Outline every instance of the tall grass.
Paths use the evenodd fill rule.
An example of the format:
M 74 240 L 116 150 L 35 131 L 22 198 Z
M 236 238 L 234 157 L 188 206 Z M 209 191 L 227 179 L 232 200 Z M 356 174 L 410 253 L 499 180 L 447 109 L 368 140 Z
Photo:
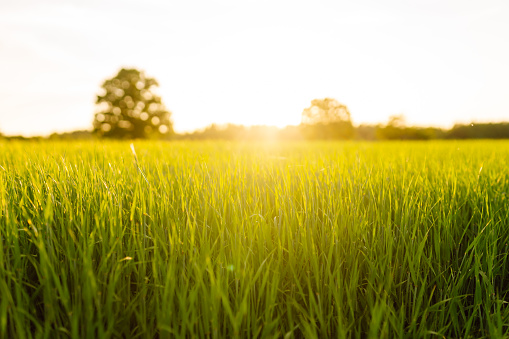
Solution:
M 384 338 L 449 337 L 503 337 L 509 333 L 509 260 L 509 142 L 481 141 L 475 142 L 340 143 L 276 144 L 135 142 L 132 149 L 128 142 L 86 143 L 0 143 L 0 336 L 4 338 L 212 337 L 339 337 Z

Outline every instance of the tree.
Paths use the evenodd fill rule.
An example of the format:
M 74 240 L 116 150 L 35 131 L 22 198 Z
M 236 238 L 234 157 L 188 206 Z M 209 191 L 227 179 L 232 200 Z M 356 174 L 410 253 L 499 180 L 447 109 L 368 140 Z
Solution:
M 153 92 L 153 88 L 158 86 L 158 82 L 153 78 L 147 77 L 144 72 L 136 69 L 121 69 L 116 76 L 105 81 L 102 85 L 102 92 L 97 97 L 96 104 L 98 109 L 93 122 L 94 130 L 99 136 L 115 138 L 152 138 L 173 135 L 171 115 L 162 102 L 160 97 Z
M 351 139 L 354 135 L 354 129 L 351 120 L 350 112 L 346 106 L 340 103 L 336 99 L 328 98 L 322 99 L 315 99 L 311 101 L 311 106 L 303 110 L 302 115 L 302 131 L 307 138 L 314 139 Z

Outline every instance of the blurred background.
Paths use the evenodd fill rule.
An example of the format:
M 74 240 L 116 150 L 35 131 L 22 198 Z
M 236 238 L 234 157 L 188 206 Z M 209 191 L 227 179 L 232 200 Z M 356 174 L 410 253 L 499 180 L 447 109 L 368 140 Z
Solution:
M 118 0 L 106 1 L 0 0 L 0 132 L 5 135 L 40 136 L 76 131 L 92 131 L 97 121 L 97 95 L 104 94 L 104 82 L 117 76 L 121 69 L 138 69 L 159 83 L 150 90 L 161 99 L 171 118 L 171 129 L 157 129 L 189 136 L 196 130 L 210 134 L 237 126 L 241 135 L 246 133 L 240 125 L 297 126 L 303 122 L 303 112 L 308 108 L 312 110 L 312 100 L 330 98 L 348 108 L 350 123 L 358 130 L 341 134 L 342 138 L 360 137 L 359 126 L 365 126 L 368 139 L 376 137 L 376 128 L 411 126 L 436 136 L 458 124 L 500 122 L 509 120 L 509 2 L 505 0 L 468 1 L 462 0 L 316 1 L 240 1 L 236 0 L 146 1 Z M 314 133 L 301 128 L 299 133 L 308 137 Z M 268 128 L 263 133 L 268 134 L 278 130 Z

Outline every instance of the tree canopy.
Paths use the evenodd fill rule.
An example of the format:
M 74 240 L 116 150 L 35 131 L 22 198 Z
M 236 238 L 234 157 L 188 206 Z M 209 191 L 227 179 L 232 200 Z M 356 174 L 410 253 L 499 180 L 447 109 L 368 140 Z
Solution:
M 105 81 L 101 87 L 101 93 L 97 97 L 96 104 L 98 108 L 93 121 L 94 132 L 103 137 L 120 138 L 153 138 L 172 135 L 173 131 L 170 112 L 166 109 L 159 96 L 154 93 L 153 89 L 158 86 L 158 82 L 153 78 L 147 77 L 144 72 L 136 69 L 121 69 L 116 76 Z
M 325 98 L 323 99 L 315 99 L 311 101 L 311 106 L 303 110 L 302 115 L 302 123 L 307 124 L 315 124 L 319 123 L 326 124 L 340 122 L 344 122 L 351 121 L 350 112 L 346 106 L 340 103 L 336 99 L 330 98 Z
M 305 136 L 310 139 L 351 139 L 354 135 L 354 129 L 351 120 L 350 112 L 346 106 L 340 103 L 336 99 L 330 98 L 326 98 L 322 99 L 315 99 L 311 101 L 311 105 L 303 110 L 302 115 L 302 130 Z

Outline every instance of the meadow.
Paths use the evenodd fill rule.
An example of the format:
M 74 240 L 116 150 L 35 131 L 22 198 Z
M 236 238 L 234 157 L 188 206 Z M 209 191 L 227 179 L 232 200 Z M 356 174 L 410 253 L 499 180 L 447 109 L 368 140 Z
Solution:
M 270 338 L 361 338 L 506 337 L 509 332 L 509 141 L 491 141 L 254 143 L 134 141 L 130 142 L 0 142 L 0 338 L 95 338 L 128 337 L 152 338 L 229 337 Z

